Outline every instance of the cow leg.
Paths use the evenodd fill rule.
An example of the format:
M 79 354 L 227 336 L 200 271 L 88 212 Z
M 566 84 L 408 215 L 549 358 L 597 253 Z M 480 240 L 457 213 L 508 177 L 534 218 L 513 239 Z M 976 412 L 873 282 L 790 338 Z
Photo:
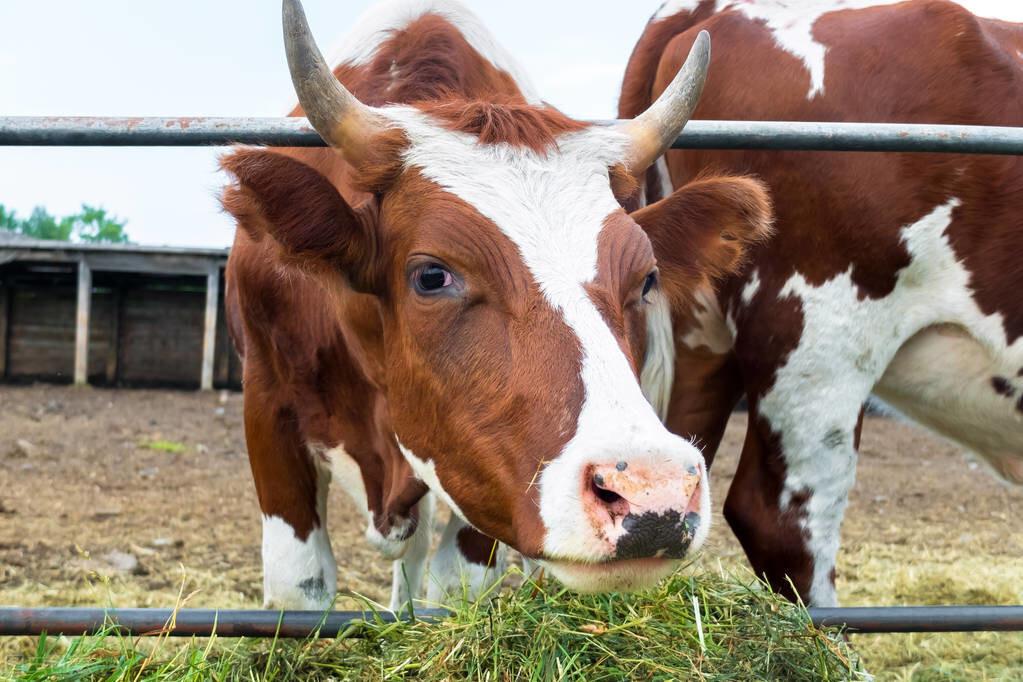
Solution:
M 491 584 L 504 574 L 506 548 L 500 543 L 474 529 L 453 513 L 431 562 L 428 589 L 428 601 L 435 604 L 452 603 L 463 599 L 473 601 Z
M 809 409 L 796 411 L 804 425 L 833 426 L 819 429 L 816 447 L 800 451 L 784 451 L 785 434 L 777 435 L 756 407 L 751 406 L 748 429 L 738 469 L 725 502 L 725 517 L 743 546 L 756 573 L 766 579 L 773 589 L 794 600 L 798 598 L 813 606 L 832 606 L 838 604 L 835 589 L 835 564 L 840 542 L 840 529 L 850 491 L 855 479 L 856 450 L 862 425 L 862 412 L 854 405 L 848 418 L 842 421 L 844 428 L 835 427 L 835 415 L 816 415 Z
M 416 504 L 417 524 L 404 555 L 392 563 L 392 588 L 390 606 L 391 611 L 397 611 L 413 600 L 420 597 L 423 579 L 431 545 L 435 505 L 433 494 L 427 494 Z
M 323 610 L 331 607 L 336 591 L 336 565 L 326 528 L 326 503 L 331 474 L 314 465 L 298 430 L 295 415 L 286 409 L 252 408 L 260 400 L 246 394 L 245 425 L 250 462 L 263 519 L 262 555 L 264 582 L 264 608 Z

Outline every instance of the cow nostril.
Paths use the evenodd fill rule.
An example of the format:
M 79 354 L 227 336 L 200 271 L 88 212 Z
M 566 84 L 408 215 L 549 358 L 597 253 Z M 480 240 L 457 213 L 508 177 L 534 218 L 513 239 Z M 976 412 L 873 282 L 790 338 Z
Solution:
M 593 475 L 592 484 L 592 489 L 597 498 L 609 505 L 614 504 L 624 499 L 617 493 L 604 487 L 604 478 L 598 473 Z

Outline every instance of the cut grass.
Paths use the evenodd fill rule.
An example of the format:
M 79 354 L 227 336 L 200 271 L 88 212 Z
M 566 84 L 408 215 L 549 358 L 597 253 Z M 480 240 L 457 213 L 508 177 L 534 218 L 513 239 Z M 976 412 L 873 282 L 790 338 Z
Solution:
M 953 604 L 1006 605 L 1023 603 L 1023 562 L 971 551 L 967 548 L 931 550 L 914 548 L 910 558 L 905 547 L 871 543 L 843 547 L 839 577 L 839 591 L 845 605 L 932 605 Z M 865 666 L 881 679 L 903 682 L 930 682 L 954 680 L 1020 682 L 1023 678 L 1023 633 L 1011 632 L 853 635 L 851 644 L 862 656 Z
M 33 653 L 0 675 L 31 681 L 83 679 L 177 680 L 181 679 L 252 680 L 416 679 L 421 680 L 619 680 L 623 679 L 774 680 L 843 680 L 861 678 L 859 662 L 836 631 L 814 629 L 804 611 L 761 587 L 729 576 L 678 574 L 654 590 L 637 595 L 580 596 L 549 583 L 524 582 L 521 588 L 500 591 L 498 584 L 482 600 L 463 606 L 443 621 L 388 623 L 377 621 L 356 625 L 338 639 L 295 642 L 209 639 L 179 643 L 160 638 L 147 641 L 116 635 L 76 638 L 68 644 L 42 637 Z

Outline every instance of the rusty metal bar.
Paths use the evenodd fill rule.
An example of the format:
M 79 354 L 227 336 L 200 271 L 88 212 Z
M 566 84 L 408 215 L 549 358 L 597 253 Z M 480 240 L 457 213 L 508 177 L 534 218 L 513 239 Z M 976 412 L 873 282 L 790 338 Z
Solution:
M 840 123 L 769 121 L 698 121 L 691 121 L 673 146 L 677 149 L 904 152 L 1023 155 L 1023 128 L 1005 127 L 876 123 Z M 324 146 L 323 141 L 303 118 L 102 118 L 80 117 L 0 117 L 0 146 L 220 146 L 243 144 L 295 147 Z
M 122 118 L 84 117 L 0 117 L 0 146 L 132 146 L 147 147 L 222 146 L 242 144 L 296 147 L 316 147 L 326 145 L 304 118 L 230 118 L 184 117 L 157 118 L 147 117 Z
M 2 608 L 0 612 L 0 636 L 36 636 L 43 633 L 73 635 L 118 632 L 127 635 L 167 635 L 175 637 L 207 636 L 234 637 L 278 637 L 282 638 L 335 637 L 343 633 L 357 637 L 359 623 L 369 621 L 394 622 L 396 617 L 390 612 L 335 612 L 244 610 L 164 609 L 36 608 Z M 1023 631 L 1023 606 L 931 606 L 927 607 L 888 607 L 810 608 L 809 615 L 817 626 L 842 627 L 853 633 L 961 632 L 994 631 Z M 442 618 L 447 612 L 438 609 L 418 610 L 415 617 L 426 620 Z

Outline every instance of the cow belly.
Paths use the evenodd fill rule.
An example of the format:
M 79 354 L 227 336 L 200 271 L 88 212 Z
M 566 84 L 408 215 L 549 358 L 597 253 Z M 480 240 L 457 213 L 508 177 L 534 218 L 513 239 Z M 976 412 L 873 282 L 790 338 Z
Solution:
M 1023 485 L 1023 381 L 1020 358 L 1011 358 L 992 353 L 961 326 L 944 324 L 922 329 L 900 348 L 875 389 L 877 396 L 907 416 L 982 457 L 1003 479 Z

